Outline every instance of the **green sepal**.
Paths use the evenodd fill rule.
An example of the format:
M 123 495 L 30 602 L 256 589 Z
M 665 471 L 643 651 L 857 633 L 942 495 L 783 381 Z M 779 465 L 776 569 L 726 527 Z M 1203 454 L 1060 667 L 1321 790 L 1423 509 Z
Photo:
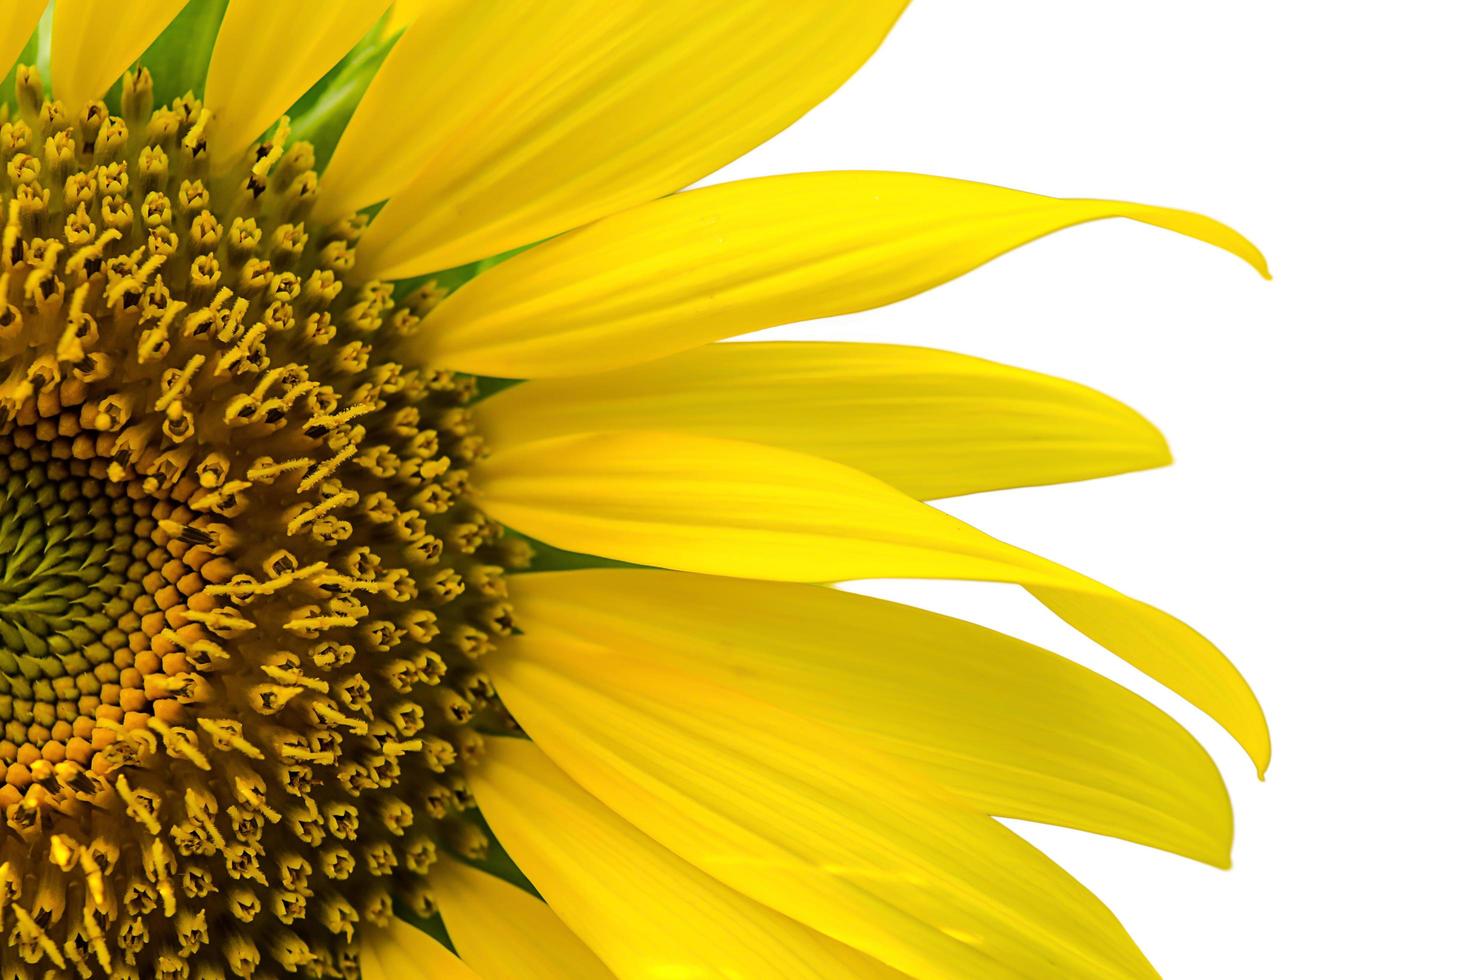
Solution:
M 431 918 L 422 918 L 417 916 L 403 903 L 398 899 L 393 899 L 393 909 L 396 917 L 420 930 L 433 938 L 444 947 L 455 954 L 456 950 L 439 914 L 435 913 Z
M 442 858 L 448 860 L 456 859 L 524 890 L 535 897 L 543 899 L 538 891 L 499 842 L 479 810 L 474 808 L 463 813 L 462 817 L 474 823 L 489 839 L 489 847 L 486 856 L 479 861 L 459 857 L 449 848 L 443 849 Z
M 148 68 L 152 78 L 155 103 L 162 106 L 187 93 L 202 97 L 210 61 L 218 31 L 226 10 L 227 0 L 190 0 L 144 52 L 139 61 Z M 109 92 L 108 102 L 110 106 L 118 105 L 121 88 L 120 81 Z
M 526 542 L 533 551 L 532 563 L 528 568 L 506 570 L 511 574 L 596 568 L 648 568 L 649 566 L 560 549 L 544 543 L 506 527 L 505 537 Z
M 522 379 L 511 379 L 487 377 L 476 375 L 471 375 L 476 385 L 476 390 L 474 394 L 465 404 L 471 406 L 499 392 L 522 382 Z
M 517 247 L 490 257 L 476 260 L 454 267 L 395 281 L 395 296 L 399 300 L 430 281 L 450 294 L 483 272 L 543 243 L 547 239 Z M 375 207 L 377 212 L 382 204 Z
M 322 172 L 371 81 L 400 35 L 385 36 L 386 17 L 382 17 L 352 49 L 322 78 L 296 101 L 289 110 L 293 139 L 308 141 L 314 147 L 316 167 Z

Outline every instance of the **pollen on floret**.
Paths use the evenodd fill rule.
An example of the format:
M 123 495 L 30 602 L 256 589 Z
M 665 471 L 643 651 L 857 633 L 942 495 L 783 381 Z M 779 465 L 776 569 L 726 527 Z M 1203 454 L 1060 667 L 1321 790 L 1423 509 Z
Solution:
M 467 499 L 469 468 L 482 453 L 468 418 L 469 379 L 404 364 L 420 319 L 439 296 L 431 286 L 398 298 L 389 284 L 354 279 L 356 218 L 321 227 L 311 217 L 317 179 L 310 147 L 289 144 L 286 122 L 223 177 L 210 174 L 211 113 L 190 95 L 155 108 L 147 69 L 125 76 L 119 116 L 99 101 L 72 107 L 44 99 L 36 69 L 17 70 L 18 109 L 0 117 L 3 237 L 0 244 L 0 836 L 0 976 L 163 977 L 354 976 L 358 930 L 390 917 L 393 900 L 429 912 L 424 875 L 444 845 L 474 857 L 487 841 L 465 814 L 472 802 L 461 772 L 480 744 L 474 723 L 508 724 L 479 660 L 512 625 L 502 571 L 521 555 Z

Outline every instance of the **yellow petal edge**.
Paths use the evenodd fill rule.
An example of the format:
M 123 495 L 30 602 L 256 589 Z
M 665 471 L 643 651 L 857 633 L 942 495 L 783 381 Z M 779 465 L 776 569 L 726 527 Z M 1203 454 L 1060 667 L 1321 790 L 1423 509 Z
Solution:
M 496 377 L 523 378 L 584 374 L 619 368 L 759 329 L 877 307 L 915 295 L 1047 234 L 1089 221 L 1122 216 L 1169 229 L 1226 249 L 1267 275 L 1262 255 L 1228 226 L 1189 212 L 1114 201 L 1059 199 L 966 181 L 901 173 L 833 172 L 759 178 L 693 190 L 623 212 L 520 254 L 482 273 L 430 313 L 422 332 L 432 364 Z
M 129 3 L 126 15 L 122 15 L 118 3 L 93 0 L 56 0 L 53 18 L 51 50 L 51 79 L 54 98 L 67 103 L 75 112 L 86 101 L 102 98 L 107 90 L 143 52 L 184 6 L 187 0 L 150 0 L 146 3 Z
M 600 980 L 613 975 L 544 902 L 516 886 L 444 855 L 433 868 L 431 879 L 441 918 L 460 957 L 485 980 Z
M 661 430 L 761 442 L 831 459 L 867 472 L 920 499 L 937 498 L 982 491 L 1081 480 L 1165 465 L 1172 460 L 1162 433 L 1132 409 L 1087 387 L 1064 380 L 955 353 L 924 348 L 862 343 L 751 342 L 711 344 L 625 369 L 571 378 L 538 379 L 507 388 L 475 406 L 480 431 L 496 446 L 597 430 Z
M 472 968 L 430 936 L 406 922 L 393 918 L 388 928 L 368 926 L 361 932 L 360 951 L 361 980 L 479 980 L 479 976 Z
M 526 634 L 565 637 L 691 676 L 697 684 L 720 686 L 827 724 L 900 761 L 992 815 L 1048 822 L 1130 839 L 1226 868 L 1232 840 L 1232 813 L 1226 790 L 1209 756 L 1183 728 L 1145 700 L 1077 664 L 994 631 L 924 611 L 819 586 L 731 579 L 653 570 L 594 569 L 515 576 L 510 594 Z
M 357 269 L 371 276 L 397 278 L 435 271 L 516 248 L 671 193 L 728 163 L 779 132 L 836 89 L 874 52 L 905 5 L 905 0 L 504 0 L 463 0 L 429 12 L 410 26 L 370 87 L 325 175 L 321 213 L 328 218 L 390 196 L 357 246 Z
M 799 582 L 827 582 L 872 578 L 964 578 L 1020 584 L 1077 629 L 1206 711 L 1238 739 L 1262 773 L 1269 759 L 1268 731 L 1259 704 L 1238 672 L 1209 641 L 1173 617 L 1066 568 L 1003 543 L 860 472 L 831 461 L 754 443 L 662 432 L 616 432 L 547 439 L 496 451 L 478 472 L 474 492 L 495 519 L 555 547 L 641 564 L 709 574 Z
M 205 102 L 215 116 L 211 132 L 213 165 L 219 172 L 237 164 L 239 155 L 367 33 L 388 5 L 389 0 L 314 0 L 310 3 L 293 3 L 282 0 L 232 0 L 223 18 L 212 55 L 205 87 Z
M 942 798 L 913 774 L 813 720 L 653 664 L 560 637 L 526 635 L 504 642 L 489 664 L 504 701 L 541 751 L 585 793 L 534 772 L 500 744 L 485 770 L 490 787 L 473 787 L 489 824 L 549 902 L 622 976 L 662 975 L 658 970 L 623 969 L 568 905 L 575 897 L 615 908 L 590 913 L 615 930 L 635 936 L 633 956 L 657 956 L 664 947 L 643 952 L 653 930 L 672 926 L 693 931 L 686 954 L 730 959 L 730 969 L 674 969 L 675 975 L 822 977 L 859 975 L 821 956 L 841 943 L 907 975 L 922 978 L 1022 977 L 1137 978 L 1155 976 L 1119 924 L 1097 899 L 1054 864 L 992 819 Z M 669 921 L 658 912 L 669 902 L 622 899 L 681 888 L 697 896 L 680 906 L 702 910 Z M 560 865 L 578 896 L 556 894 L 545 861 Z M 782 916 L 758 916 L 753 905 L 724 899 L 725 886 Z M 609 893 L 598 883 L 618 882 Z

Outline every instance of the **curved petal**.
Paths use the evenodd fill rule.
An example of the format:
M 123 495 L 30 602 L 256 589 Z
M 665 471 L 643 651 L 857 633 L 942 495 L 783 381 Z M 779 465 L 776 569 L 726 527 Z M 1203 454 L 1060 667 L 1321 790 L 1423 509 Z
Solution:
M 1080 223 L 1114 217 L 1131 218 L 1217 244 L 1265 271 L 1262 256 L 1246 240 L 1224 225 L 1192 213 L 1111 201 L 1058 199 L 965 181 L 903 173 L 833 172 L 767 177 L 702 188 L 637 207 L 515 256 L 466 284 L 430 314 L 423 330 L 428 358 L 436 365 L 509 379 L 578 374 L 614 369 L 762 328 L 872 308 L 912 296 L 1044 235 Z
M 1261 771 L 1268 761 L 1268 735 L 1261 709 L 1238 672 L 1209 641 L 1175 618 L 1051 562 L 1005 544 L 866 475 L 831 461 L 753 443 L 667 433 L 591 433 L 527 443 L 496 452 L 479 472 L 477 492 L 492 515 L 514 529 L 557 547 L 640 564 L 729 576 L 815 582 L 896 577 L 981 579 L 1021 584 L 1072 625 L 1210 714 L 1241 742 Z
M 519 887 L 446 856 L 433 869 L 432 882 L 442 920 L 460 956 L 484 980 L 597 980 L 613 976 L 596 955 L 552 912 L 549 906 Z
M 101 98 L 107 90 L 142 53 L 185 4 L 186 0 L 158 0 L 128 5 L 126 12 L 113 3 L 99 3 L 94 0 L 55 0 L 51 48 L 51 79 L 54 98 L 75 106 L 87 100 Z
M 1148 702 L 1081 666 L 1002 634 L 924 611 L 817 586 L 749 581 L 651 570 L 588 570 L 515 576 L 510 586 L 521 629 L 537 638 L 556 635 L 623 652 L 625 656 L 821 721 L 914 768 L 993 815 L 1049 822 L 1137 841 L 1226 867 L 1233 833 L 1229 799 L 1215 766 L 1191 735 Z
M 384 28 L 384 36 L 392 36 L 396 33 L 405 29 L 418 18 L 423 15 L 430 9 L 438 5 L 439 0 L 393 0 Z
M 14 64 L 35 30 L 38 21 L 49 0 L 12 0 L 0 6 L 0 72 L 8 71 Z
M 211 136 L 213 165 L 219 172 L 237 164 L 240 153 L 248 147 L 357 42 L 381 16 L 390 0 L 315 0 L 311 3 L 290 3 L 279 0 L 232 0 L 220 27 L 207 76 L 204 100 L 215 116 Z
M 770 138 L 832 92 L 874 52 L 907 0 L 614 0 L 502 0 L 498 4 L 470 0 L 413 24 L 367 94 L 361 121 L 352 122 L 327 176 L 324 205 L 344 212 L 391 194 L 358 246 L 358 268 L 370 275 L 394 279 L 442 269 L 528 244 L 682 188 Z
M 670 431 L 762 442 L 835 460 L 871 474 L 918 498 L 933 498 L 998 489 L 1080 480 L 1164 465 L 1171 461 L 1164 438 L 1149 422 L 1128 407 L 1089 388 L 1063 380 L 946 351 L 880 344 L 779 342 L 712 344 L 626 369 L 575 378 L 538 379 L 504 389 L 476 406 L 480 428 L 496 446 L 582 432 L 637 429 Z
M 430 936 L 402 920 L 393 918 L 388 928 L 368 927 L 362 931 L 359 951 L 362 980 L 479 980 L 479 975 L 468 965 Z
M 915 978 L 1041 976 L 1114 978 L 1155 976 L 1113 916 L 1086 890 L 1037 851 L 994 821 L 943 799 L 939 790 L 823 724 L 623 654 L 557 637 L 527 634 L 501 646 L 489 665 L 503 698 L 542 751 L 584 790 L 674 855 L 744 895 Z M 489 792 L 491 807 L 506 796 L 515 820 L 533 822 L 525 794 Z M 526 857 L 493 815 L 487 819 L 523 867 Z M 794 970 L 736 971 L 730 975 L 794 976 Z M 497 754 L 484 771 L 495 784 L 503 774 Z M 543 815 L 546 824 L 566 823 L 557 813 Z M 577 853 L 564 860 L 589 864 L 593 859 Z M 529 873 L 541 889 L 537 864 Z
M 556 908 L 622 977 L 707 977 L 868 978 L 903 980 L 897 971 L 734 890 L 655 842 L 570 779 L 536 745 L 522 740 L 496 739 L 486 767 L 469 778 L 485 818 Z

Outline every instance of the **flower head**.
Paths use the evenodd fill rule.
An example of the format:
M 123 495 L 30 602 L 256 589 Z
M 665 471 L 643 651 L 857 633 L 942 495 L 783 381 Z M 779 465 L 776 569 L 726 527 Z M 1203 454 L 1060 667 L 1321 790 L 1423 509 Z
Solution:
M 873 173 L 795 174 L 668 195 L 783 127 L 843 80 L 882 38 L 902 2 L 587 3 L 430 3 L 419 16 L 373 3 L 175 2 L 122 11 L 58 0 L 31 39 L 0 129 L 4 222 L 0 251 L 0 754 L 0 922 L 4 976 L 221 977 L 483 975 L 1147 976 L 1149 968 L 1108 910 L 991 816 L 1060 822 L 1225 864 L 1230 822 L 1219 776 L 1183 729 L 1109 681 L 997 633 L 816 585 L 866 576 L 965 577 L 1020 584 L 1066 620 L 1217 717 L 1263 766 L 1268 744 L 1258 704 L 1216 648 L 1167 614 L 943 516 L 921 498 L 1097 476 L 1166 462 L 1160 435 L 1127 407 L 1070 383 L 942 352 L 868 345 L 710 343 L 747 331 L 901 300 L 1060 227 L 1126 216 L 1216 243 L 1263 268 L 1256 250 L 1230 229 L 1194 214 L 1109 201 L 1062 200 L 945 178 Z M 0 56 L 26 46 L 34 2 L 0 25 Z M 439 915 L 457 955 L 404 922 Z
M 38 73 L 27 65 L 18 72 L 19 111 L 0 136 L 11 185 L 1 259 L 6 377 L 3 387 L 6 563 L 0 595 L 7 678 L 4 807 L 12 857 L 0 870 L 14 918 L 15 954 L 38 969 L 88 966 L 175 978 L 213 969 L 237 976 L 322 964 L 342 970 L 359 923 L 388 923 L 396 880 L 426 874 L 443 839 L 479 853 L 478 829 L 459 821 L 473 801 L 458 760 L 478 739 L 467 723 L 495 697 L 477 662 L 510 626 L 497 526 L 470 501 L 468 468 L 479 452 L 466 403 L 474 384 L 445 370 L 407 368 L 398 357 L 433 295 L 425 289 L 397 304 L 387 284 L 345 285 L 359 223 L 307 224 L 316 183 L 308 144 L 285 145 L 286 124 L 222 178 L 211 177 L 210 110 L 187 96 L 155 110 L 147 67 L 124 76 L 121 117 L 98 101 L 76 106 L 43 98 Z M 400 890 L 414 908 L 431 909 L 425 888 L 403 880 Z

